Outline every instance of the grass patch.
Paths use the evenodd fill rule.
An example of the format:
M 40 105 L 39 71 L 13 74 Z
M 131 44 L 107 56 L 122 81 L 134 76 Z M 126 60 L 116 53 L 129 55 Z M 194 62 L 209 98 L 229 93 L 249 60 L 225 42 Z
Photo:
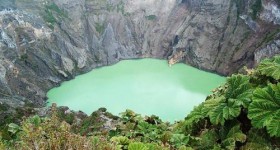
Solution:
M 156 20 L 157 18 L 157 16 L 155 15 L 150 15 L 145 17 L 147 18 L 145 19 L 150 20 Z
M 112 4 L 106 4 L 106 10 L 110 12 L 114 11 L 115 8 L 114 7 Z
M 104 32 L 105 28 L 104 22 L 103 24 L 97 23 L 95 23 L 95 28 L 98 33 L 101 34 Z

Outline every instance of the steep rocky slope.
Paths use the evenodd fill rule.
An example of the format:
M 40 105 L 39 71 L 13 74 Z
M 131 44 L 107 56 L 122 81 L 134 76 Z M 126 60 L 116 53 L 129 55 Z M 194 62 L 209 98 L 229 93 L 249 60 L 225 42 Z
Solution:
M 28 103 L 43 105 L 46 91 L 66 80 L 97 67 L 113 64 L 123 59 L 141 58 L 148 57 L 167 59 L 171 65 L 177 62 L 184 62 L 199 68 L 225 75 L 238 71 L 244 65 L 251 67 L 264 57 L 271 56 L 279 53 L 280 44 L 279 40 L 280 9 L 278 1 L 268 0 L 250 0 L 246 1 L 240 0 L 52 0 L 0 0 L 0 104 L 6 103 L 15 107 Z

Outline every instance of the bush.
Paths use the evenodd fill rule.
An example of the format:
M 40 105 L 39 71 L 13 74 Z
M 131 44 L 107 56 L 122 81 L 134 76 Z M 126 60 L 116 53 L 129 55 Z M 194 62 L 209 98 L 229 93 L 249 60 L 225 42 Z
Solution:
M 252 14 L 251 15 L 253 20 L 256 20 L 257 19 L 259 14 L 262 10 L 262 0 L 256 0 L 256 2 L 251 6 L 252 12 Z

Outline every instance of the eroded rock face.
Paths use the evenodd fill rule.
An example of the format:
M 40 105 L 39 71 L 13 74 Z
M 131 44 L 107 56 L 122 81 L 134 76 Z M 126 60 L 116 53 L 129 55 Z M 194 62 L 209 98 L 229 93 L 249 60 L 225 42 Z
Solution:
M 276 2 L 272 1 L 268 1 L 263 4 L 263 9 L 264 9 L 260 16 L 261 19 L 267 22 L 274 22 L 272 23 L 276 24 L 280 25 L 280 9 Z
M 27 2 L 23 0 L 0 1 L 0 102 L 12 101 L 18 103 L 28 101 L 37 105 L 44 105 L 46 92 L 51 88 L 58 85 L 64 80 L 68 80 L 79 74 L 84 73 L 94 68 L 113 64 L 123 59 L 143 58 L 148 57 L 168 59 L 170 63 L 183 62 L 202 69 L 225 75 L 233 73 L 245 65 L 252 67 L 261 59 L 267 56 L 272 56 L 279 52 L 278 36 L 279 30 L 279 4 L 272 0 L 264 0 L 260 2 L 256 0 L 245 1 L 239 0 L 120 0 L 31 0 Z
M 256 51 L 254 55 L 255 61 L 256 61 L 255 63 L 257 64 L 262 60 L 266 58 L 268 58 L 272 57 L 276 54 L 280 54 L 280 40 L 275 40 L 265 47 L 263 47 L 263 48 Z

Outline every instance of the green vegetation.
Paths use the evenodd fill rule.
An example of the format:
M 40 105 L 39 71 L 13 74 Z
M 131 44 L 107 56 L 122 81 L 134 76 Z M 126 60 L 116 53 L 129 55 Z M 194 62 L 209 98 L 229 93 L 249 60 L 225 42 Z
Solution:
M 155 15 L 150 15 L 145 17 L 147 18 L 145 19 L 152 20 L 156 20 L 157 18 L 157 16 Z
M 262 61 L 258 67 L 258 69 L 261 75 L 268 76 L 268 77 L 272 77 L 274 80 L 280 80 L 280 73 L 279 75 L 280 69 L 280 57 L 275 57 L 271 59 L 266 59 Z M 277 81 L 273 81 L 275 82 Z
M 106 6 L 106 10 L 110 12 L 114 11 L 115 8 L 113 4 L 108 4 L 107 2 Z
M 95 23 L 95 28 L 98 33 L 101 34 L 104 32 L 105 28 L 104 22 L 103 24 L 97 23 Z
M 43 15 L 42 15 L 44 20 L 48 23 L 49 28 L 54 29 L 54 24 L 58 22 L 58 19 L 68 18 L 68 17 L 67 13 L 66 13 L 58 7 L 55 3 L 50 3 L 52 4 L 45 5 L 45 7 Z
M 127 12 L 125 12 L 125 3 L 122 1 L 121 1 L 116 5 L 116 9 L 119 14 L 120 11 L 121 14 L 125 16 L 129 16 L 131 14 Z
M 256 0 L 256 1 L 251 7 L 252 11 L 251 16 L 253 20 L 256 20 L 257 19 L 259 14 L 262 10 L 262 0 Z
M 62 10 L 54 3 L 50 3 L 52 4 L 46 5 L 46 9 L 49 10 L 50 10 L 57 13 L 58 14 L 64 17 L 68 17 L 68 15 Z
M 45 12 L 44 17 L 43 15 L 43 19 L 48 23 L 49 28 L 54 29 L 54 25 L 56 22 L 56 18 L 54 17 L 52 12 L 46 9 Z
M 84 149 L 131 150 L 172 150 L 177 149 L 181 150 L 202 149 L 202 150 L 215 149 L 276 149 L 280 149 L 280 98 L 280 56 L 276 56 L 275 58 L 263 60 L 255 70 L 247 70 L 247 75 L 236 74 L 228 78 L 226 83 L 214 90 L 212 95 L 208 96 L 205 102 L 194 108 L 194 110 L 183 120 L 174 124 L 163 122 L 156 116 L 144 117 L 130 110 L 123 112 L 119 118 L 114 117 L 103 108 L 94 113 L 88 117 L 82 117 L 80 123 L 77 123 L 76 116 L 71 113 L 67 116 L 56 110 L 56 107 L 52 106 L 52 114 L 50 117 L 42 118 L 35 116 L 24 119 L 20 126 L 16 124 L 12 123 L 6 126 L 10 138 L 4 137 L 2 130 L 0 133 L 0 148 L 9 147 L 13 149 Z M 115 123 L 114 127 L 105 130 L 103 126 L 105 122 L 101 115 L 114 119 Z
M 0 149 L 2 150 L 1 147 L 1 142 L 3 143 L 5 141 L 9 141 L 15 138 L 15 136 L 9 132 L 9 126 L 7 126 L 11 123 L 20 123 L 21 118 L 25 117 L 29 117 L 30 115 L 34 115 L 33 107 L 32 109 L 29 105 L 30 104 L 26 104 L 25 107 L 15 109 L 15 112 L 8 111 L 12 109 L 8 106 L 10 105 L 2 104 L 0 104 L 0 140 Z M 1 139 L 3 140 L 2 142 Z
M 22 61 L 26 61 L 28 59 L 28 55 L 26 53 L 21 55 L 20 54 L 19 59 Z
M 119 4 L 118 2 L 117 8 L 117 12 L 121 12 L 124 16 L 125 12 L 124 7 L 124 2 L 122 0 Z
M 123 0 L 118 1 L 117 3 L 104 0 L 87 0 L 85 1 L 92 2 L 94 1 L 94 4 L 98 6 L 101 6 L 100 9 L 95 10 L 94 12 L 95 14 L 99 14 L 103 11 L 105 10 L 109 12 L 113 12 L 120 13 L 125 16 L 129 16 L 131 14 L 127 12 L 125 12 L 125 4 Z M 106 9 L 103 9 L 104 8 Z

